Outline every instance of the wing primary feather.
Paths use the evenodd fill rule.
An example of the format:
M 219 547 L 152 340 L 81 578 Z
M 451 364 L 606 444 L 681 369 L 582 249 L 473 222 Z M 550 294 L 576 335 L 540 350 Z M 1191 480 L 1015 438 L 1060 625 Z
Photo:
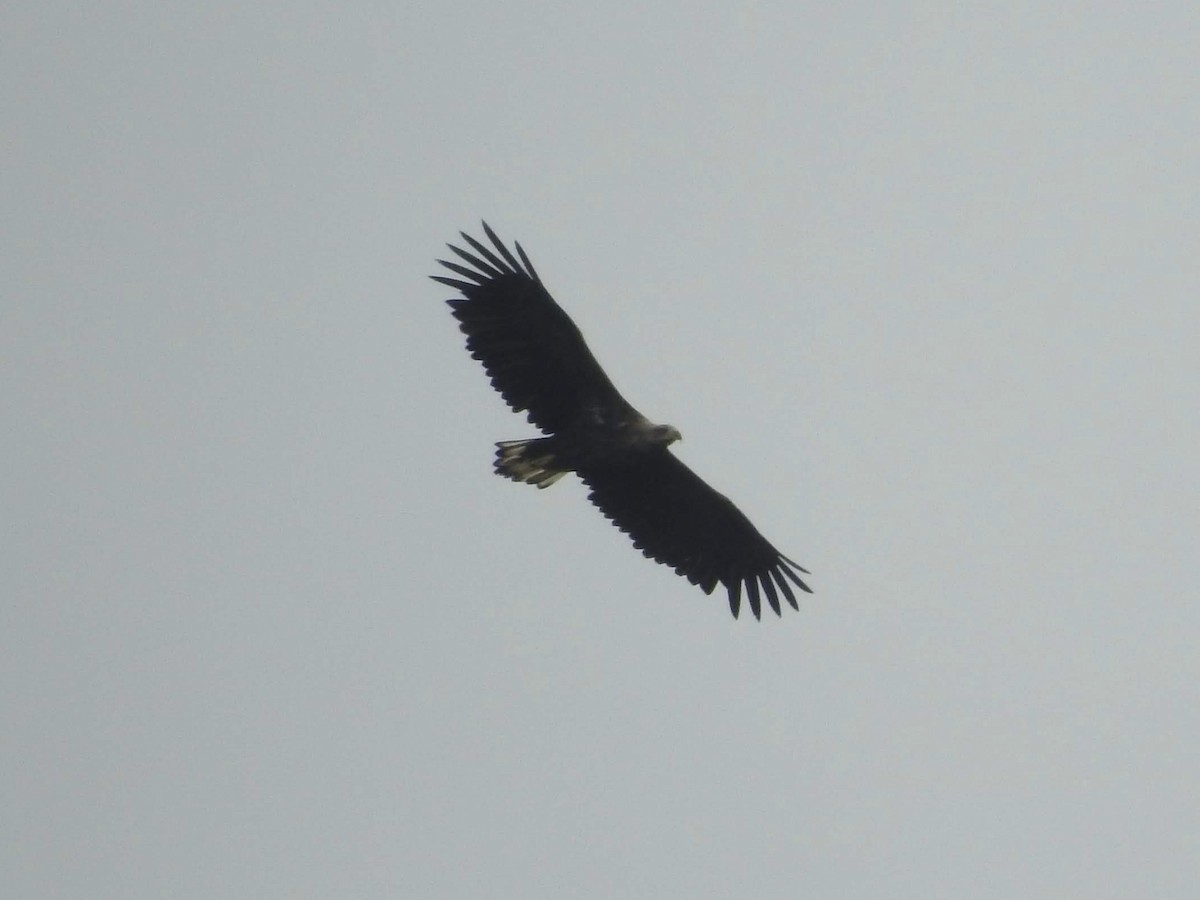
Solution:
M 486 267 L 480 265 L 481 271 L 475 271 L 455 263 L 442 260 L 436 261 L 449 270 L 475 281 L 478 285 L 483 285 L 493 277 L 486 271 Z
M 799 612 L 799 607 L 796 600 L 790 585 L 777 567 L 771 570 L 772 576 L 778 584 L 784 596 L 793 609 Z
M 779 553 L 779 558 L 784 562 L 798 570 L 806 574 L 812 574 L 809 571 L 801 566 L 793 560 Z
M 484 257 L 498 270 L 502 273 L 512 274 L 513 272 L 507 268 L 503 262 L 485 245 L 465 232 L 460 232 L 461 237 L 474 249 Z
M 520 272 L 520 265 L 509 249 L 502 242 L 486 222 L 482 222 L 482 227 L 489 238 L 504 258 L 509 264 L 514 272 Z
M 769 572 L 763 572 L 758 576 L 761 581 L 769 603 L 772 609 L 778 617 L 782 615 L 778 597 L 774 582 Z
M 504 274 L 501 270 L 479 258 L 452 244 L 447 244 L 447 247 L 458 256 L 465 261 L 476 267 L 479 271 L 486 274 L 492 278 L 499 277 Z
M 731 612 L 734 618 L 737 619 L 740 611 L 741 595 L 741 580 L 736 580 L 728 588 L 728 596 Z
M 435 276 L 428 276 L 433 280 L 453 288 L 460 291 L 474 290 L 479 285 L 472 284 L 442 276 Z M 460 298 L 453 298 L 456 300 L 462 299 Z
M 757 579 L 753 576 L 750 576 L 745 579 L 749 604 L 752 612 L 757 620 L 761 620 L 761 604 Z
M 804 591 L 808 593 L 812 593 L 812 589 L 792 570 L 793 566 L 800 571 L 806 574 L 811 574 L 806 570 L 792 562 L 785 557 L 780 556 L 782 562 L 779 566 L 779 570 L 785 574 L 788 578 Z
M 519 242 L 514 242 L 515 248 L 529 275 L 540 284 L 541 280 L 536 271 L 529 258 L 526 254 Z

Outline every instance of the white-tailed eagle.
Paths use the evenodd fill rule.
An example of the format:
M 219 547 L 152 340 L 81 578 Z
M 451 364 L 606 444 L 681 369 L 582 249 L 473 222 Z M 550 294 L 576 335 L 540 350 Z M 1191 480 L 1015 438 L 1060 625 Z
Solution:
M 436 275 L 430 277 L 461 292 L 462 296 L 448 300 L 473 358 L 482 362 L 492 384 L 514 411 L 527 413 L 528 420 L 544 433 L 544 437 L 498 442 L 495 464 L 497 474 L 544 489 L 573 470 L 590 489 L 589 498 L 646 556 L 667 565 L 709 594 L 719 582 L 727 588 L 731 612 L 738 617 L 743 589 L 755 618 L 761 617 L 761 596 L 781 615 L 780 594 L 798 610 L 792 586 L 812 592 L 796 572 L 810 573 L 775 549 L 733 503 L 702 480 L 667 449 L 682 436 L 673 426 L 652 424 L 620 395 L 588 348 L 578 328 L 549 294 L 521 246 L 515 243 L 519 262 L 485 222 L 483 228 L 495 250 L 466 234 L 460 236 L 476 253 L 447 245 L 466 264 L 437 260 L 460 279 Z

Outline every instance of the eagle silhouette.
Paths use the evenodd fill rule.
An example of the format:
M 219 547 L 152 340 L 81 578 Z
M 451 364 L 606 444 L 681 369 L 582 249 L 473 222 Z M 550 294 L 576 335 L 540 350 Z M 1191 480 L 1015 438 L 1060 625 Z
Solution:
M 710 595 L 719 582 L 727 588 L 731 613 L 738 617 L 743 589 L 754 617 L 761 618 L 761 597 L 781 616 L 780 594 L 798 610 L 792 585 L 812 593 L 796 572 L 810 573 L 779 552 L 729 499 L 717 492 L 669 451 L 669 445 L 682 437 L 676 427 L 651 423 L 621 396 L 587 346 L 578 327 L 549 294 L 520 244 L 515 242 L 516 258 L 484 221 L 483 229 L 494 250 L 463 232 L 460 236 L 474 252 L 446 245 L 466 265 L 439 259 L 438 263 L 459 277 L 429 276 L 462 294 L 448 301 L 473 358 L 481 361 L 494 387 L 515 412 L 526 412 L 528 420 L 543 432 L 543 437 L 498 442 L 494 470 L 505 478 L 546 488 L 572 471 L 590 488 L 588 499 L 623 532 L 644 555 L 670 567 Z

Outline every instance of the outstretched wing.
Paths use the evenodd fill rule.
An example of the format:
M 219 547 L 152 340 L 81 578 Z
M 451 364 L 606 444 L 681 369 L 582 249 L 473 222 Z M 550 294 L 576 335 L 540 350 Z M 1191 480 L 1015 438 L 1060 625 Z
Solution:
M 755 618 L 760 618 L 762 594 L 776 614 L 781 614 L 780 593 L 794 609 L 799 609 L 791 585 L 812 592 L 796 572 L 808 572 L 776 550 L 730 500 L 716 491 L 673 455 L 664 450 L 637 459 L 581 469 L 578 474 L 590 488 L 589 499 L 621 530 L 627 533 L 644 555 L 668 566 L 710 594 L 719 582 L 727 588 L 731 612 L 738 617 L 743 587 Z
M 495 251 L 465 233 L 460 234 L 475 254 L 449 244 L 449 249 L 469 266 L 443 260 L 437 261 L 462 279 L 434 275 L 432 279 L 461 291 L 463 297 L 447 300 L 467 337 L 467 346 L 473 358 L 481 360 L 493 384 L 514 412 L 527 411 L 529 421 L 548 433 L 567 430 L 589 409 L 608 411 L 629 409 L 586 345 L 577 326 L 548 293 L 519 243 L 515 245 L 519 262 L 484 221 L 483 228 Z

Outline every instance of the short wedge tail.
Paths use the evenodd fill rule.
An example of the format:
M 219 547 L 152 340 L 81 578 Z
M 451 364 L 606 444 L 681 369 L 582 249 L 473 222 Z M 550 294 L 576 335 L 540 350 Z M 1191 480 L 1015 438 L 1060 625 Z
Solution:
M 498 442 L 495 464 L 496 473 L 518 482 L 534 484 L 540 489 L 547 488 L 563 477 L 568 470 L 557 466 L 552 438 L 534 438 L 523 440 L 515 440 Z

